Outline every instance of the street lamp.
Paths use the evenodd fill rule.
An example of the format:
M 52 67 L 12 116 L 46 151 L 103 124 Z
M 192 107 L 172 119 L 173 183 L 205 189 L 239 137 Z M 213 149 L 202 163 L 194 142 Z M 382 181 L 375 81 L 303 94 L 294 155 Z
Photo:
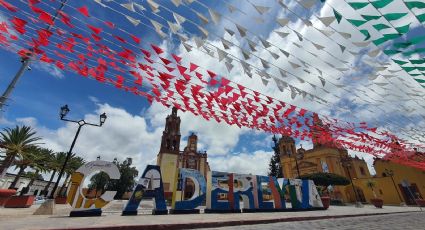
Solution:
M 393 177 L 394 175 L 394 171 L 392 170 L 390 170 L 386 168 L 384 170 L 385 176 L 390 176 L 393 183 L 395 189 L 401 202 L 400 204 L 401 206 L 405 206 L 406 205 L 401 196 L 398 190 Z
M 100 127 L 105 123 L 107 117 L 105 113 L 101 113 L 100 118 L 99 124 L 95 124 L 89 123 L 82 119 L 80 120 L 73 120 L 65 118 L 67 114 L 68 114 L 70 110 L 67 105 L 65 105 L 60 108 L 60 119 L 64 121 L 75 123 L 77 123 L 79 126 L 76 133 L 70 148 L 68 152 L 65 160 L 63 164 L 57 180 L 49 197 L 51 199 L 53 199 L 57 188 L 65 170 L 67 164 L 72 154 L 73 149 L 80 132 L 82 126 L 87 125 L 93 126 Z
M 352 166 L 352 160 L 347 156 L 348 157 L 341 158 L 341 165 L 342 163 L 343 167 L 346 167 L 347 171 L 352 187 L 352 188 L 354 192 L 356 202 L 355 207 L 360 208 L 364 206 L 358 200 L 358 195 L 354 185 L 353 182 L 350 171 L 350 167 Z
M 299 179 L 301 175 L 300 174 L 299 166 L 298 164 L 298 160 L 302 160 L 304 156 L 305 151 L 302 147 L 302 144 L 301 147 L 297 152 L 297 154 L 295 154 L 295 159 L 297 171 L 298 177 Z

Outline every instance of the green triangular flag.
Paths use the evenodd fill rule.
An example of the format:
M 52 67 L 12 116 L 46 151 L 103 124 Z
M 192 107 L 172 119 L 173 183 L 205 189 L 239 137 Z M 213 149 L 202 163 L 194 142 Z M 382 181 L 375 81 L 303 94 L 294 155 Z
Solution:
M 425 80 L 419 79 L 414 79 L 418 82 L 421 83 L 425 83 Z M 425 87 L 424 86 L 424 88 L 425 88 Z
M 370 3 L 368 2 L 348 2 L 348 3 L 352 8 L 357 10 L 360 9 L 364 8 L 365 7 Z
M 393 33 L 391 34 L 384 34 L 383 36 L 389 40 L 395 39 L 403 35 L 397 33 Z
M 410 72 L 416 69 L 416 67 L 405 67 L 401 66 L 401 68 L 407 72 Z
M 409 59 L 409 61 L 413 64 L 424 64 L 425 63 L 425 59 Z
M 425 12 L 424 14 L 418 15 L 416 15 L 417 19 L 422 23 L 425 22 Z
M 334 9 L 333 8 L 334 15 L 338 23 L 340 23 L 341 19 L 342 19 L 342 15 L 339 13 Z
M 390 14 L 385 14 L 383 15 L 385 19 L 386 18 L 389 21 L 393 20 L 397 20 L 407 15 L 407 13 L 388 13 Z
M 412 45 L 412 43 L 410 42 L 402 42 L 398 43 L 395 43 L 392 45 L 396 48 L 406 48 Z
M 383 29 L 391 28 L 391 27 L 385 24 L 379 23 L 381 24 L 377 24 L 373 25 L 374 28 L 379 31 Z
M 400 65 L 403 65 L 409 62 L 400 60 L 395 59 L 392 59 L 394 62 Z
M 364 29 L 359 31 L 364 35 L 365 35 L 365 37 L 364 41 L 370 39 L 371 36 L 369 32 L 367 31 L 369 30 Z
M 387 55 L 393 55 L 399 53 L 401 53 L 401 51 L 397 50 L 384 50 L 383 52 Z
M 378 0 L 370 3 L 374 6 L 374 7 L 378 9 L 382 8 L 386 6 L 392 2 L 394 1 L 392 0 Z
M 379 15 L 361 15 L 364 19 L 368 21 L 373 20 L 375 20 L 381 18 L 381 16 Z
M 414 8 L 424 9 L 425 7 L 425 2 L 418 1 L 414 1 L 408 2 L 404 1 L 404 2 L 408 9 L 409 8 L 411 11 Z
M 373 40 L 373 43 L 378 46 L 379 45 L 383 43 L 384 43 L 390 39 L 383 37 L 380 38 L 375 40 Z
M 419 36 L 415 37 L 408 40 L 413 44 L 417 44 L 422 42 L 425 41 L 425 36 Z
M 347 19 L 347 21 L 348 21 L 355 26 L 358 27 L 362 25 L 367 22 L 367 21 L 352 19 Z
M 394 28 L 401 34 L 404 34 L 408 32 L 410 28 L 410 23 L 404 26 Z

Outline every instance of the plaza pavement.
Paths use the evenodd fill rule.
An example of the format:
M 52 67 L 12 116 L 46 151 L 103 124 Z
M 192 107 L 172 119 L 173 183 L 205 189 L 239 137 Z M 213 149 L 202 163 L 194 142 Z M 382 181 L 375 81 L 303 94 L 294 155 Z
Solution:
M 95 229 L 175 229 L 206 228 L 228 226 L 259 224 L 267 224 L 279 222 L 308 221 L 332 218 L 342 218 L 358 216 L 367 216 L 384 214 L 405 212 L 410 213 L 418 213 L 419 208 L 415 207 L 408 207 L 386 206 L 381 210 L 369 205 L 365 205 L 364 208 L 356 208 L 352 206 L 331 206 L 328 210 L 314 211 L 286 212 L 256 213 L 228 214 L 193 214 L 171 215 L 150 215 L 152 203 L 142 203 L 142 208 L 137 216 L 121 216 L 121 211 L 125 202 L 121 201 L 114 201 L 107 205 L 103 210 L 103 215 L 100 217 L 82 217 L 72 218 L 68 216 L 71 209 L 68 205 L 56 205 L 56 211 L 55 215 L 49 216 L 35 216 L 31 214 L 40 206 L 38 204 L 26 209 L 10 209 L 0 208 L 0 229 L 4 230 L 15 229 L 82 229 L 86 228 Z M 425 220 L 425 212 L 419 212 L 423 217 Z

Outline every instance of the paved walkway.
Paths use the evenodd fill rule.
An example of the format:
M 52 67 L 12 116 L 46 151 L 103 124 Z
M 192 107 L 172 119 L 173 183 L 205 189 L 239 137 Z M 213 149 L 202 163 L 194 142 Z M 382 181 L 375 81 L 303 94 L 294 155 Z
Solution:
M 383 215 L 369 216 L 356 217 L 332 219 L 326 219 L 310 221 L 282 222 L 269 224 L 249 225 L 214 228 L 204 228 L 201 230 L 255 230 L 259 229 L 264 230 L 282 229 L 289 230 L 297 229 L 310 230 L 328 229 L 337 230 L 355 230 L 359 229 L 378 230 L 416 230 L 425 229 L 425 212 L 416 212 L 414 213 L 404 213 Z
M 331 206 L 329 210 L 323 211 L 289 212 L 261 213 L 225 214 L 197 214 L 175 215 L 156 216 L 150 215 L 150 209 L 143 209 L 138 216 L 120 216 L 124 202 L 114 202 L 105 207 L 102 217 L 86 217 L 72 218 L 68 217 L 70 209 L 68 205 L 56 205 L 57 214 L 50 216 L 36 216 L 32 215 L 33 211 L 39 206 L 35 205 L 27 209 L 10 209 L 0 208 L 0 229 L 4 230 L 11 229 L 57 229 L 72 228 L 76 229 L 87 228 L 103 229 L 106 227 L 112 227 L 116 229 L 164 229 L 168 228 L 175 229 L 228 226 L 244 224 L 251 224 L 270 223 L 286 221 L 307 220 L 359 215 L 373 215 L 385 213 L 393 213 L 419 211 L 418 207 L 404 207 L 386 206 L 382 209 L 377 209 L 373 206 L 367 205 L 363 208 L 356 208 L 352 206 Z M 422 212 L 425 216 L 425 212 Z

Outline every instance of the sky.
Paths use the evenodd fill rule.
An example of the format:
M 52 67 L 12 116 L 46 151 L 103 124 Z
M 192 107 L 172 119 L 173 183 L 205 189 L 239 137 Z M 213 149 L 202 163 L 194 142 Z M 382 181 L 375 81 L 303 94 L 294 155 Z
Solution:
M 72 1 L 70 7 L 80 7 L 86 3 L 93 17 L 87 20 L 97 26 L 96 18 L 107 19 L 119 25 L 121 29 L 132 32 L 144 41 L 157 44 L 169 53 L 173 52 L 206 69 L 212 69 L 217 73 L 254 90 L 312 111 L 346 121 L 366 121 L 383 129 L 390 129 L 396 133 L 402 128 L 421 128 L 425 126 L 422 107 L 412 100 L 401 100 L 397 95 L 415 90 L 423 95 L 423 88 L 409 76 L 396 76 L 386 80 L 383 73 L 376 74 L 377 62 L 390 62 L 390 70 L 400 68 L 381 52 L 375 58 L 367 54 L 378 47 L 368 46 L 364 48 L 351 45 L 339 35 L 324 36 L 317 29 L 329 29 L 319 22 L 318 17 L 334 16 L 331 6 L 347 18 L 359 18 L 359 13 L 349 8 L 345 1 L 327 1 L 324 5 L 318 1 L 308 10 L 300 5 L 309 1 L 281 1 L 288 9 L 277 1 L 255 0 L 243 1 L 220 0 L 223 4 L 213 4 L 209 1 L 184 1 L 183 5 L 176 7 L 170 1 L 158 1 L 160 12 L 154 13 L 146 1 L 133 1 L 147 8 L 140 14 L 131 15 L 150 25 L 146 18 L 152 18 L 159 21 L 173 20 L 173 15 L 166 9 L 172 9 L 196 23 L 199 19 L 192 10 L 208 16 L 210 22 L 202 26 L 210 33 L 203 45 L 210 48 L 222 47 L 221 36 L 235 44 L 226 51 L 231 56 L 243 61 L 243 55 L 238 46 L 250 51 L 248 38 L 256 44 L 256 51 L 251 52 L 250 63 L 259 69 L 263 68 L 261 61 L 253 56 L 261 57 L 274 66 L 268 70 L 268 74 L 279 75 L 278 67 L 289 73 L 285 81 L 301 90 L 321 98 L 328 103 L 321 103 L 298 94 L 293 97 L 291 89 L 287 87 L 282 93 L 271 79 L 267 87 L 258 76 L 248 77 L 241 66 L 231 60 L 233 67 L 230 71 L 225 63 L 206 54 L 206 49 L 197 48 L 195 38 L 202 35 L 194 25 L 187 22 L 183 24 L 184 32 L 193 48 L 189 53 L 174 34 L 166 33 L 171 39 L 163 39 L 153 30 L 142 24 L 135 28 L 123 16 L 91 1 Z M 155 164 L 166 117 L 172 110 L 156 102 L 150 105 L 145 98 L 115 88 L 41 62 L 34 62 L 18 84 L 0 115 L 0 128 L 24 124 L 32 126 L 43 139 L 43 146 L 58 151 L 67 151 L 78 127 L 74 124 L 59 120 L 59 108 L 67 103 L 70 109 L 68 117 L 76 120 L 83 119 L 88 122 L 98 123 L 100 113 L 106 112 L 108 118 L 102 127 L 87 126 L 83 128 L 73 151 L 87 161 L 95 160 L 98 155 L 104 160 L 112 161 L 116 157 L 120 162 L 130 156 L 140 173 L 147 164 Z M 216 122 L 179 111 L 181 121 L 182 147 L 186 144 L 187 136 L 193 132 L 198 135 L 198 149 L 207 153 L 211 170 L 241 173 L 267 174 L 268 165 L 272 152 L 271 134 Z M 6 50 L 0 50 L 0 90 L 4 90 L 21 65 L 18 55 Z M 279 53 L 279 48 L 291 53 L 291 62 L 301 64 L 300 60 L 306 61 L 311 69 L 318 68 L 324 72 L 327 83 L 324 87 L 319 79 L 292 65 L 281 58 L 275 60 L 269 52 Z M 360 42 L 364 36 L 344 19 L 340 24 L 332 22 L 331 29 L 351 34 L 350 42 Z M 411 33 L 402 38 L 424 34 L 423 26 L 416 21 L 410 11 L 408 17 L 396 22 L 402 24 L 412 20 Z M 209 6 L 221 15 L 222 20 L 214 24 L 205 6 Z M 119 4 L 131 1 L 101 1 L 106 5 L 122 12 L 126 12 Z M 353 154 L 365 158 L 372 172 L 373 157 L 367 154 L 348 151 Z M 350 55 L 348 51 L 342 52 L 336 41 L 347 45 L 347 50 L 359 51 L 357 55 Z M 398 11 L 401 0 L 383 9 L 389 12 Z M 248 32 L 246 37 L 241 37 L 234 23 L 242 25 Z M 10 18 L 10 14 L 3 7 L 0 12 L 0 21 Z M 287 18 L 290 22 L 283 28 L 275 20 L 279 18 Z M 260 38 L 274 44 L 269 50 L 262 47 Z M 253 5 L 268 7 L 267 13 L 260 14 Z M 64 11 L 80 19 L 79 14 L 65 6 Z M 302 144 L 305 149 L 311 148 L 311 143 L 297 140 L 298 147 Z M 349 69 L 340 71 L 326 64 L 326 62 Z M 311 42 L 323 45 L 325 49 L 317 51 Z M 374 9 L 365 8 L 363 14 L 375 14 Z M 307 19 L 315 26 L 307 26 L 299 17 Z M 379 37 L 381 33 L 371 30 L 372 39 Z M 400 105 L 413 109 L 410 113 L 403 112 Z M 275 31 L 291 33 L 283 38 Z M 378 84 L 388 82 L 384 91 Z M 233 12 L 229 10 L 229 4 L 238 8 Z M 297 31 L 303 37 L 302 41 L 293 31 Z M 228 34 L 225 29 L 233 31 L 235 35 Z M 385 48 L 391 45 L 386 44 L 378 48 Z M 57 0 L 51 6 L 58 7 Z M 373 92 L 389 95 L 384 97 Z M 364 103 L 363 98 L 372 102 Z M 419 54 L 414 58 L 424 58 Z M 66 28 L 62 23 L 59 28 Z

